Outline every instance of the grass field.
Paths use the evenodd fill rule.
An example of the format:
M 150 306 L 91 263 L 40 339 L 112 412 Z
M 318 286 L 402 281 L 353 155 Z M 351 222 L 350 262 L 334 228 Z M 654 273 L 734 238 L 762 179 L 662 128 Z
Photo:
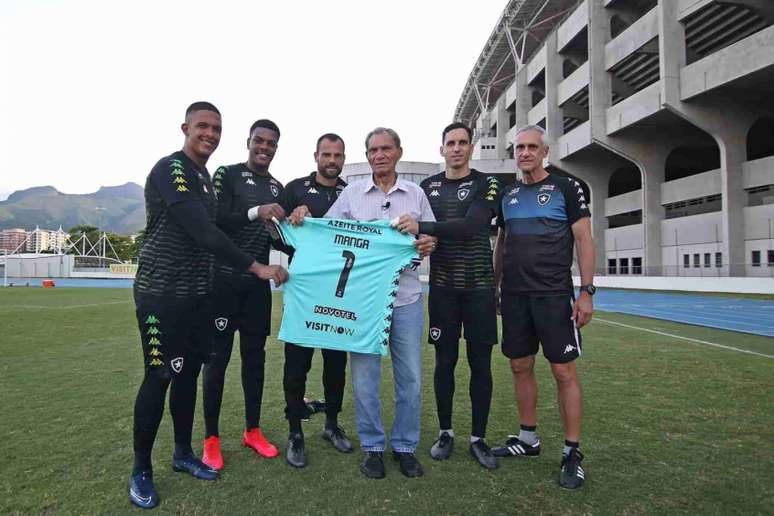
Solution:
M 540 426 L 544 452 L 537 460 L 502 460 L 500 470 L 489 473 L 473 462 L 465 445 L 470 418 L 466 362 L 458 365 L 455 428 L 460 438 L 451 461 L 436 463 L 426 454 L 437 432 L 432 385 L 432 352 L 425 345 L 422 429 L 419 456 L 426 469 L 423 479 L 405 479 L 390 459 L 386 480 L 367 480 L 357 471 L 361 454 L 339 455 L 318 436 L 323 420 L 319 415 L 304 425 L 311 466 L 299 471 L 288 467 L 282 458 L 263 460 L 239 445 L 243 416 L 238 353 L 234 354 L 226 389 L 221 427 L 226 467 L 220 480 L 208 484 L 171 471 L 171 421 L 166 413 L 154 454 L 156 484 L 163 501 L 155 513 L 198 514 L 515 514 L 519 512 L 561 514 L 756 514 L 772 513 L 774 491 L 774 359 L 696 343 L 696 339 L 774 356 L 774 339 L 714 330 L 601 312 L 584 333 L 584 355 L 579 364 L 586 409 L 583 444 L 588 484 L 578 493 L 558 489 L 557 478 L 562 439 L 553 385 L 545 360 L 539 360 Z M 88 514 L 141 512 L 129 506 L 125 487 L 131 464 L 132 405 L 143 369 L 130 289 L 11 289 L 0 290 L 0 434 L 3 438 L 0 466 L 0 514 Z M 283 448 L 288 431 L 283 414 L 281 343 L 269 339 L 262 425 L 267 436 Z M 495 386 L 487 440 L 496 444 L 518 428 L 507 361 L 496 351 L 493 355 Z M 350 383 L 340 422 L 356 438 Z M 315 359 L 307 394 L 321 398 L 320 359 Z M 609 323 L 614 322 L 695 339 L 687 341 Z M 391 421 L 391 383 L 384 381 L 386 421 Z M 200 450 L 203 426 L 200 406 L 194 431 L 196 449 Z M 279 324 L 280 297 L 275 298 L 275 334 Z

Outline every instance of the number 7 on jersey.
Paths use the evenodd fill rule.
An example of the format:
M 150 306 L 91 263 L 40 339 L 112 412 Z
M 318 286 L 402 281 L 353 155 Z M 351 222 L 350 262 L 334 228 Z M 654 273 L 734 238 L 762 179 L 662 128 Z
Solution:
M 355 261 L 355 257 L 354 253 L 348 250 L 344 250 L 341 257 L 345 258 L 345 263 L 342 269 L 336 289 L 335 296 L 340 298 L 344 298 L 345 289 L 349 276 L 350 272 L 352 269 Z

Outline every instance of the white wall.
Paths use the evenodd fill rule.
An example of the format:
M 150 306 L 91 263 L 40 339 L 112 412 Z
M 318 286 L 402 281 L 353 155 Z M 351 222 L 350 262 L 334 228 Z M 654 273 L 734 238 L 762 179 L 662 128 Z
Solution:
M 642 224 L 636 224 L 627 226 L 605 230 L 605 248 L 606 252 L 617 251 L 631 251 L 638 250 L 641 254 L 643 246 L 643 228 Z
M 774 279 L 768 279 L 736 277 L 702 278 L 678 277 L 654 277 L 620 276 L 595 277 L 595 285 L 601 287 L 638 289 L 645 290 L 678 291 L 738 293 L 766 294 L 774 294 Z M 573 279 L 575 286 L 580 286 L 580 278 L 576 275 Z

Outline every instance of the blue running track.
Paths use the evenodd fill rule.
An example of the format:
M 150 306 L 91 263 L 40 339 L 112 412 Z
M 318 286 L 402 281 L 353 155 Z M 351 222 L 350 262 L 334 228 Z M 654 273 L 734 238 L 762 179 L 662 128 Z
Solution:
M 594 297 L 594 310 L 623 313 L 701 326 L 774 337 L 774 300 L 706 296 L 699 294 L 677 294 L 610 289 L 599 289 Z

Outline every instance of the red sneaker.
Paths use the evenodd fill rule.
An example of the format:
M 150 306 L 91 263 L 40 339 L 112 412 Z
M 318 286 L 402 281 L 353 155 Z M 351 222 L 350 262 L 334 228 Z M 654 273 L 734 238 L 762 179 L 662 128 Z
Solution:
M 266 440 L 262 433 L 260 428 L 254 428 L 246 431 L 243 434 L 243 445 L 253 449 L 261 456 L 267 458 L 272 458 L 279 455 L 278 449 L 272 444 Z
M 214 469 L 219 471 L 224 467 L 224 463 L 221 451 L 219 436 L 211 436 L 205 439 L 204 444 L 202 458 L 202 462 Z

